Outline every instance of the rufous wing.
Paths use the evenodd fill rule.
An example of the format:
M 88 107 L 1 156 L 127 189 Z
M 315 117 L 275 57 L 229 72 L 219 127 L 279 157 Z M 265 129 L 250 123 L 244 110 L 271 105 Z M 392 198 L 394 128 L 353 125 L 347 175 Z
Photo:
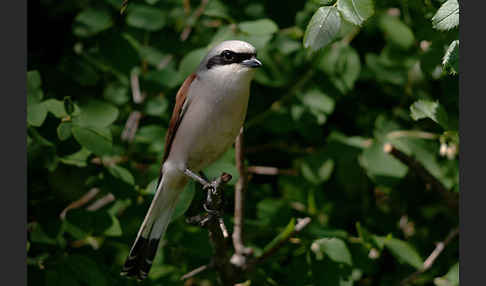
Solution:
M 170 121 L 168 130 L 166 136 L 164 152 L 162 163 L 166 160 L 170 152 L 171 146 L 175 136 L 178 127 L 182 118 L 182 114 L 184 104 L 187 98 L 188 91 L 191 84 L 196 77 L 196 74 L 193 73 L 187 77 L 179 89 L 176 95 L 176 100 L 172 115 Z

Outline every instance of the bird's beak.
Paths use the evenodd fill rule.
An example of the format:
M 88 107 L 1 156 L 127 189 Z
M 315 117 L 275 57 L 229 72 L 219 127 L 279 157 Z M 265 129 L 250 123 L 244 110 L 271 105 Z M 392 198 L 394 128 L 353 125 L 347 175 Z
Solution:
M 241 62 L 242 65 L 252 68 L 257 68 L 262 66 L 262 64 L 259 60 L 255 58 L 250 58 L 252 59 L 248 59 Z

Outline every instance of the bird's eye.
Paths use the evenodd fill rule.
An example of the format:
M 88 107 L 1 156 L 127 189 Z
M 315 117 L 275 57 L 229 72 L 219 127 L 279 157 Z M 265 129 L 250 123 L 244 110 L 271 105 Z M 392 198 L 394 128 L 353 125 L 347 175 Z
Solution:
M 234 57 L 232 52 L 228 50 L 226 50 L 221 53 L 221 54 L 225 60 L 229 61 L 233 60 Z

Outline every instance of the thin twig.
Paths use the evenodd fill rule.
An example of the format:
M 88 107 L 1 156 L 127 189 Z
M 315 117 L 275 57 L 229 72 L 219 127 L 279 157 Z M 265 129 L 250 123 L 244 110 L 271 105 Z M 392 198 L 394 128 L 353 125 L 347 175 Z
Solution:
M 67 213 L 70 210 L 78 208 L 86 204 L 94 198 L 100 191 L 100 189 L 96 188 L 92 188 L 85 194 L 79 199 L 69 204 L 60 214 L 60 219 L 64 220 Z
M 195 24 L 204 11 L 205 8 L 209 1 L 207 0 L 202 0 L 200 5 L 199 6 L 195 11 L 192 16 L 192 20 L 189 25 L 186 26 L 180 36 L 181 41 L 186 41 L 189 36 L 192 30 L 193 25 L 195 25 Z
M 416 138 L 433 140 L 434 139 L 438 139 L 440 136 L 438 134 L 427 132 L 416 130 L 396 130 L 398 131 L 393 131 L 388 133 L 386 136 L 390 139 L 398 138 L 403 137 L 412 137 Z
M 134 103 L 139 104 L 143 102 L 145 98 L 145 95 L 141 93 L 139 82 L 139 75 L 137 71 L 135 70 L 133 70 L 130 77 L 132 92 L 132 98 Z
M 448 244 L 459 234 L 459 229 L 455 227 L 448 235 L 444 241 L 437 243 L 435 248 L 429 256 L 424 262 L 422 268 L 411 274 L 401 281 L 400 285 L 406 285 L 412 282 L 421 274 L 430 269 L 438 257 L 443 251 Z
M 182 276 L 180 279 L 181 280 L 185 280 L 189 278 L 191 278 L 206 270 L 210 268 L 212 266 L 209 264 L 205 265 L 203 265 L 197 268 L 196 268 Z
M 133 141 L 133 140 L 138 129 L 139 124 L 140 120 L 142 117 L 142 113 L 136 110 L 131 112 L 125 124 L 125 126 L 123 131 L 121 135 L 121 140 L 129 142 Z
M 390 154 L 399 160 L 417 173 L 417 175 L 423 179 L 427 184 L 442 195 L 447 202 L 450 207 L 457 208 L 458 206 L 458 201 L 450 191 L 434 176 L 418 161 L 414 158 L 408 155 L 396 148 L 390 143 L 386 143 L 383 148 L 384 152 Z
M 112 202 L 116 199 L 114 195 L 112 193 L 108 193 L 108 194 L 100 198 L 91 204 L 87 207 L 86 206 L 86 210 L 91 211 L 95 211 Z
M 295 170 L 291 169 L 280 169 L 276 167 L 264 166 L 248 166 L 247 168 L 247 172 L 250 173 L 261 175 L 277 175 L 281 174 L 290 175 L 296 175 L 299 173 Z
M 233 264 L 240 266 L 246 263 L 246 256 L 253 252 L 251 249 L 244 246 L 243 238 L 243 229 L 244 207 L 245 198 L 244 196 L 247 186 L 247 182 L 248 178 L 244 162 L 244 128 L 242 127 L 235 143 L 235 148 L 236 166 L 239 173 L 239 178 L 235 187 L 235 196 L 234 221 L 234 225 L 232 239 L 235 252 L 231 260 Z
M 261 263 L 269 257 L 271 256 L 279 250 L 291 237 L 295 235 L 301 231 L 311 222 L 311 218 L 310 217 L 306 217 L 304 218 L 298 218 L 295 226 L 293 231 L 285 237 L 272 247 L 263 253 L 263 254 L 256 258 L 248 262 L 247 268 L 250 269 L 256 265 Z

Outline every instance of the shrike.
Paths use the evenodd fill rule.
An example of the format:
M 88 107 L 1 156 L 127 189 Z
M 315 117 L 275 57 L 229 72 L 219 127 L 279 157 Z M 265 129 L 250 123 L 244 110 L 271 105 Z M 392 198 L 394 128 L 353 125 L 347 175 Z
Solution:
M 197 173 L 220 157 L 233 143 L 245 119 L 249 97 L 250 83 L 254 74 L 254 69 L 262 65 L 256 57 L 256 49 L 250 44 L 243 41 L 230 40 L 222 42 L 213 48 L 201 62 L 196 72 L 188 76 L 177 93 L 175 105 L 166 136 L 165 147 L 160 175 L 157 185 L 155 195 L 134 242 L 121 274 L 141 279 L 146 278 L 157 250 L 159 242 L 163 236 L 169 223 L 179 196 L 190 178 L 195 178 Z

